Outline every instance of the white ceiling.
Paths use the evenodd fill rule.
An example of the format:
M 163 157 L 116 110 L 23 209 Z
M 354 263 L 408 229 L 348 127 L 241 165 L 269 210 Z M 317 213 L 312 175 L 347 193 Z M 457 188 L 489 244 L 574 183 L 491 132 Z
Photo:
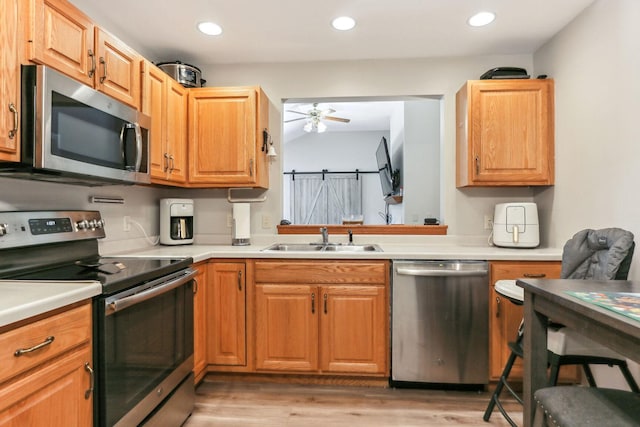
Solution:
M 175 1 L 155 0 L 69 0 L 94 20 L 155 62 L 177 60 L 198 66 L 228 63 L 285 62 L 395 58 L 415 58 L 496 54 L 527 54 L 535 51 L 594 0 L 328 0 L 316 1 L 294 0 L 188 0 Z M 492 25 L 482 28 L 470 28 L 465 22 L 471 15 L 482 10 L 494 11 L 497 17 Z M 348 14 L 358 20 L 355 29 L 347 32 L 336 31 L 329 25 L 332 18 Z M 218 23 L 224 30 L 222 36 L 205 36 L 196 29 L 197 23 L 208 20 Z

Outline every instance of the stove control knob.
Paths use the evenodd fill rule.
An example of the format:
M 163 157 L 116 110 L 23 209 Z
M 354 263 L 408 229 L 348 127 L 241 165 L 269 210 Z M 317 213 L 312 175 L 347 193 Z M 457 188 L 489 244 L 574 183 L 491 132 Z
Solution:
M 90 220 L 89 221 L 89 226 L 91 229 L 95 229 L 96 227 L 96 220 L 94 219 Z
M 8 228 L 8 224 L 0 224 L 0 237 L 6 235 L 8 231 L 7 228 Z
M 100 219 L 96 220 L 96 225 L 95 223 L 96 228 L 98 228 L 99 229 L 104 227 L 104 221 L 103 219 Z
M 80 230 L 84 230 L 88 228 L 89 226 L 89 222 L 86 220 L 81 220 L 76 223 L 78 229 Z

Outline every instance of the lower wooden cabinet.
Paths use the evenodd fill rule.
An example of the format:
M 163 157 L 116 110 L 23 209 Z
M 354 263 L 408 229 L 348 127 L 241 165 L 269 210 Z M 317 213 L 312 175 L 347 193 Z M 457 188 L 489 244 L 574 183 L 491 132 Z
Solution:
M 490 319 L 489 323 L 490 341 L 489 345 L 490 381 L 498 381 L 510 354 L 508 342 L 515 341 L 519 324 L 523 318 L 523 307 L 515 304 L 500 295 L 494 290 L 495 281 L 523 278 L 544 278 L 551 279 L 560 277 L 561 271 L 561 263 L 552 261 L 548 262 L 524 261 L 495 261 L 490 263 Z M 577 368 L 573 366 L 566 366 L 561 369 L 559 381 L 572 382 L 579 380 L 579 373 Z M 521 381 L 523 377 L 523 367 L 521 359 L 517 359 L 509 376 L 510 380 Z
M 195 383 L 200 382 L 206 373 L 207 364 L 206 343 L 206 325 L 207 321 L 206 298 L 208 285 L 207 280 L 207 262 L 201 262 L 193 266 L 198 272 L 195 278 L 194 297 L 194 370 Z
M 243 366 L 247 364 L 246 349 L 246 273 L 245 262 L 214 262 L 208 264 L 207 278 L 208 282 L 206 310 L 207 310 L 207 360 L 210 365 Z
M 91 305 L 88 303 L 0 334 L 0 426 L 41 426 L 66 427 L 84 427 L 93 425 L 93 379 L 91 336 Z M 43 343 L 47 343 L 37 349 L 19 356 L 14 356 L 17 349 L 28 349 Z
M 257 371 L 282 371 L 333 374 L 368 374 L 382 376 L 388 375 L 388 263 L 384 261 L 316 261 L 257 261 L 255 265 L 255 352 Z

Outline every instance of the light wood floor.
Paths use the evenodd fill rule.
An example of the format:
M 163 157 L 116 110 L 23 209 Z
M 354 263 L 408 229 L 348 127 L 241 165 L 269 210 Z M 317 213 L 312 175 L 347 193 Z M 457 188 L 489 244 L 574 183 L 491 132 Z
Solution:
M 196 390 L 196 403 L 194 412 L 183 427 L 226 426 L 332 426 L 366 427 L 389 426 L 509 426 L 496 409 L 487 424 L 482 417 L 490 396 L 489 392 L 404 389 L 366 387 L 228 382 L 205 379 Z M 522 425 L 522 407 L 505 396 L 506 408 L 518 424 Z

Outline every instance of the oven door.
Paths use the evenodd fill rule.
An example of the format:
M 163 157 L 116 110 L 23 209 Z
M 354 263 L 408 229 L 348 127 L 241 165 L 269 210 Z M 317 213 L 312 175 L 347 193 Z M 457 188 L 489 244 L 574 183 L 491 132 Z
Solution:
M 194 270 L 187 269 L 180 272 L 110 296 L 100 298 L 97 307 L 96 323 L 97 327 L 95 353 L 96 365 L 98 369 L 96 425 L 104 426 L 123 425 L 138 425 L 166 399 L 169 394 L 190 374 L 193 368 L 193 282 Z

